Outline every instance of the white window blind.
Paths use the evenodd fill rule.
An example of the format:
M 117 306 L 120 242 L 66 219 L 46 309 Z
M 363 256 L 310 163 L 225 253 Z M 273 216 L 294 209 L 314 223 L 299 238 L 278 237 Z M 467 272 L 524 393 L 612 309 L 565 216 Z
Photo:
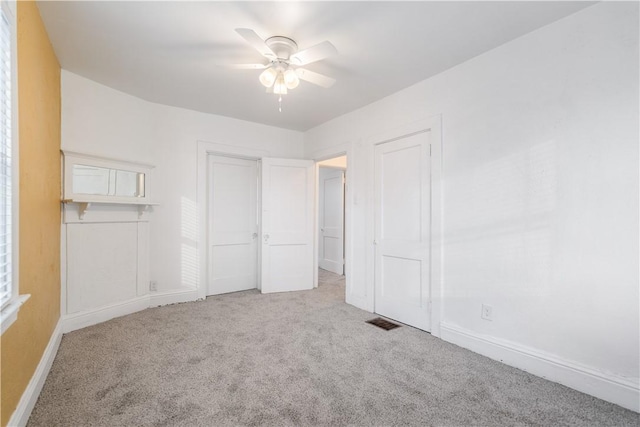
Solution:
M 12 299 L 12 171 L 12 116 L 11 83 L 12 79 L 11 72 L 12 68 L 11 61 L 11 28 L 5 12 L 0 8 L 0 301 L 2 308 Z

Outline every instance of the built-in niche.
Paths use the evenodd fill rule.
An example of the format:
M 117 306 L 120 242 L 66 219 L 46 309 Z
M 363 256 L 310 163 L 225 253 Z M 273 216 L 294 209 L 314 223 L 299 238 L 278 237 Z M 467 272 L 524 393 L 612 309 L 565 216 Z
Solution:
M 152 176 L 153 166 L 145 164 L 73 152 L 62 151 L 63 171 L 62 201 L 63 205 L 62 228 L 62 302 L 62 312 L 65 319 L 65 330 L 72 330 L 145 308 L 150 305 L 149 276 L 149 222 L 151 215 Z

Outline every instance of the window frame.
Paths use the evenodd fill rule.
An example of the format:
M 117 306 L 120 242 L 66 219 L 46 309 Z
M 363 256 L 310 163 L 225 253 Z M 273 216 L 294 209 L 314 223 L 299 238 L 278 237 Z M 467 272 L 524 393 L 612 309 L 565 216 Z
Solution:
M 17 318 L 20 307 L 31 295 L 19 295 L 19 159 L 18 110 L 17 39 L 16 0 L 0 0 L 0 7 L 9 22 L 11 50 L 10 54 L 11 62 L 11 146 L 12 157 L 11 170 L 12 194 L 12 225 L 11 229 L 12 253 L 11 261 L 12 269 L 11 297 L 0 310 L 0 323 L 1 335 L 5 332 Z

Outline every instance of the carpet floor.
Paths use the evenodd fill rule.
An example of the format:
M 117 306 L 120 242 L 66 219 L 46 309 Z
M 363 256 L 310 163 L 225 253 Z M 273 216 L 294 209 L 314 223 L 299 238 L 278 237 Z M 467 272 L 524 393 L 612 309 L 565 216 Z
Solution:
M 210 297 L 203 301 L 154 308 L 66 334 L 27 426 L 201 426 L 256 425 L 297 426 L 330 425 L 385 426 L 389 425 L 486 426 L 513 425 L 558 426 L 639 426 L 640 415 L 622 408 L 502 364 L 443 341 L 408 326 L 386 331 L 364 322 L 376 316 L 344 303 L 344 282 L 341 277 L 322 271 L 320 288 L 309 291 L 263 295 L 255 290 Z

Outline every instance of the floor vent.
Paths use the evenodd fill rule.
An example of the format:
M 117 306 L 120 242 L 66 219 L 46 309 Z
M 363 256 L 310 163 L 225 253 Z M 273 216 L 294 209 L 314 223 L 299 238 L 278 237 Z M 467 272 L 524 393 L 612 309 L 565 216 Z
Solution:
M 388 331 L 389 330 L 397 328 L 401 326 L 401 325 L 393 323 L 379 317 L 374 319 L 368 320 L 366 322 Z

